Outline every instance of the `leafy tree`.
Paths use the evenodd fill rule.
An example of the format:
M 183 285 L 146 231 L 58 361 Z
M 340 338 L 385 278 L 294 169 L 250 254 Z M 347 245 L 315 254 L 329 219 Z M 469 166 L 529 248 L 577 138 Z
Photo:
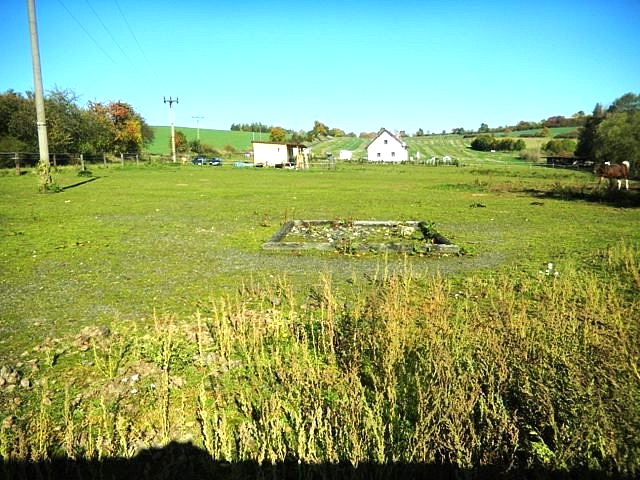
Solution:
M 293 132 L 291 135 L 290 139 L 292 143 L 300 144 L 304 143 L 307 139 L 308 138 L 306 132 L 302 131 L 297 131 L 299 132 Z
M 186 153 L 188 150 L 188 143 L 186 135 L 183 132 L 176 130 L 174 135 L 176 152 L 181 153 Z M 171 148 L 171 139 L 169 139 L 169 148 Z
M 522 151 L 526 149 L 526 144 L 524 140 L 520 139 L 519 139 L 514 143 L 513 150 L 520 151 Z
M 487 133 L 489 132 L 489 128 L 488 124 L 482 122 L 478 130 L 479 133 Z
M 281 127 L 273 127 L 270 132 L 270 141 L 277 142 L 284 142 L 287 136 L 287 134 L 285 130 Z
M 50 151 L 55 152 L 60 152 L 79 153 L 79 139 L 81 120 L 81 110 L 77 104 L 78 96 L 70 90 L 63 90 L 55 89 L 47 93 L 45 100 L 45 108 L 46 114 L 48 143 Z
M 82 129 L 82 139 L 80 149 L 81 153 L 88 153 L 93 154 L 113 151 L 113 144 L 116 134 L 115 126 L 111 119 L 108 106 L 98 102 L 88 102 L 87 107 L 83 112 L 81 125 Z
M 627 93 L 622 96 L 614 101 L 608 110 L 608 113 L 615 113 L 634 112 L 640 110 L 640 96 L 636 94 L 632 93 Z
M 565 138 L 563 139 L 553 139 L 548 142 L 542 146 L 543 150 L 544 150 L 555 155 L 564 156 L 569 156 L 573 155 L 576 147 L 576 141 L 569 139 Z
M 575 155 L 581 157 L 594 161 L 595 159 L 594 141 L 598 125 L 604 120 L 605 116 L 604 110 L 601 104 L 597 103 L 594 108 L 592 115 L 588 116 L 583 127 L 579 130 L 577 147 L 575 151 Z
M 329 130 L 327 126 L 321 122 L 317 120 L 314 122 L 314 126 L 310 133 L 311 133 L 310 138 L 314 139 L 327 136 Z
M 631 171 L 634 172 L 638 166 L 637 162 L 640 157 L 640 110 L 633 111 L 624 111 L 620 113 L 611 114 L 598 125 L 594 139 L 594 146 L 595 158 L 600 161 L 609 161 L 613 163 L 620 163 L 623 161 L 629 161 L 632 166 Z
M 640 96 L 632 93 L 627 93 L 614 101 L 609 108 L 605 111 L 601 104 L 596 104 L 592 115 L 587 118 L 584 125 L 579 131 L 578 144 L 576 150 L 576 154 L 594 161 L 609 161 L 613 163 L 619 163 L 623 161 L 629 161 L 631 165 L 631 174 L 637 171 L 640 154 Z
M 189 149 L 193 152 L 199 154 L 205 153 L 204 152 L 204 151 L 202 143 L 197 139 L 194 140 L 190 142 L 189 143 Z
M 489 151 L 493 149 L 494 145 L 495 138 L 489 135 L 480 135 L 474 139 L 471 143 L 471 148 L 475 150 L 482 151 Z
M 20 103 L 16 105 L 16 109 L 10 117 L 7 127 L 7 132 L 9 136 L 22 141 L 26 146 L 27 151 L 34 152 L 38 150 L 38 142 L 36 122 L 35 100 L 33 94 L 29 92 L 25 98 Z
M 416 137 L 419 137 L 424 136 L 424 132 L 422 128 L 419 128 L 415 134 Z
M 114 151 L 121 153 L 139 153 L 142 149 L 143 143 L 142 126 L 143 120 L 129 104 L 119 101 L 113 101 L 108 104 L 109 114 L 115 128 L 115 136 L 113 144 Z

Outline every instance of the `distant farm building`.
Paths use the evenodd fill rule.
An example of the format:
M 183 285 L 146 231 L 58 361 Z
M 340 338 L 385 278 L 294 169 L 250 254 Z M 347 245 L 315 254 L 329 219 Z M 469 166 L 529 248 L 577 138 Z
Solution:
M 340 154 L 339 156 L 340 160 L 344 160 L 349 161 L 352 159 L 352 151 L 348 150 L 340 150 Z
M 408 152 L 406 144 L 400 139 L 399 134 L 395 135 L 383 128 L 374 139 L 370 142 L 366 148 L 367 152 L 367 157 L 369 162 L 400 162 L 407 161 L 408 157 Z
M 308 151 L 304 145 L 300 144 L 272 142 L 260 142 L 252 141 L 254 165 L 262 167 L 294 167 L 301 163 L 306 164 Z

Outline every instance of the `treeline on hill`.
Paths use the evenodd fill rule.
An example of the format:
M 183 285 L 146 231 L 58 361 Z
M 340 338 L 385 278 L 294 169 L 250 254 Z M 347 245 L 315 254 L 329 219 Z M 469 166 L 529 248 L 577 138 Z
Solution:
M 250 123 L 239 123 L 237 124 L 233 123 L 230 127 L 230 131 L 256 132 L 260 132 L 262 133 L 269 132 L 275 126 L 271 125 L 267 125 L 260 122 L 254 122 Z
M 342 129 L 335 127 L 331 128 L 319 120 L 315 120 L 313 128 L 309 131 L 288 129 L 280 126 L 271 126 L 258 122 L 235 124 L 231 124 L 230 131 L 268 132 L 270 141 L 278 142 L 289 141 L 293 143 L 312 142 L 329 137 L 341 137 L 345 136 L 356 137 L 355 132 L 347 133 Z
M 520 139 L 515 140 L 515 139 L 506 137 L 498 138 L 484 134 L 476 137 L 471 143 L 471 148 L 475 150 L 484 151 L 520 151 L 525 149 L 526 147 L 524 140 Z
M 50 153 L 86 154 L 90 155 L 102 153 L 140 153 L 144 145 L 152 141 L 154 134 L 143 118 L 130 104 L 120 101 L 99 102 L 89 101 L 84 108 L 78 104 L 78 96 L 70 90 L 61 90 L 55 89 L 45 94 L 45 104 L 48 144 Z M 25 95 L 11 90 L 0 94 L 0 152 L 34 153 L 38 151 L 38 139 L 36 119 L 35 97 L 30 91 Z

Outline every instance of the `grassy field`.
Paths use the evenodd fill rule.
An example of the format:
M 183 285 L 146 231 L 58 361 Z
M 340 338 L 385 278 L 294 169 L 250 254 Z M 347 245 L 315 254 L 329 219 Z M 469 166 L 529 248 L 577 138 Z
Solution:
M 405 137 L 404 141 L 408 144 L 410 155 L 414 156 L 419 151 L 423 159 L 438 156 L 448 155 L 459 160 L 478 160 L 477 152 L 469 152 L 471 139 L 467 139 L 460 135 L 433 135 L 420 137 Z M 237 150 L 242 152 L 251 150 L 251 140 L 269 140 L 269 132 L 258 133 L 218 130 L 200 129 L 200 138 L 202 143 L 209 145 L 220 151 L 227 145 L 231 145 Z M 366 147 L 371 140 L 353 137 L 337 137 L 309 144 L 313 153 L 323 156 L 327 153 L 331 153 L 338 159 L 340 150 L 352 150 L 354 159 L 366 158 Z M 153 126 L 155 137 L 154 142 L 147 148 L 150 154 L 170 154 L 170 127 L 158 126 Z M 537 149 L 555 135 L 567 132 L 567 128 L 555 128 L 550 130 L 550 138 L 524 138 L 528 148 L 533 148 Z M 176 127 L 176 130 L 183 132 L 189 141 L 196 139 L 197 133 L 196 128 Z M 526 132 L 516 132 L 511 136 L 516 137 Z
M 638 473 L 640 412 L 638 293 L 640 289 L 640 195 L 634 182 L 630 192 L 596 191 L 591 173 L 530 166 L 505 155 L 470 152 L 461 138 L 442 136 L 435 141 L 413 140 L 410 146 L 430 155 L 452 154 L 465 160 L 462 167 L 339 164 L 335 170 L 294 171 L 270 169 L 203 168 L 190 165 L 145 165 L 94 169 L 90 180 L 68 168 L 55 173 L 61 193 L 39 196 L 33 172 L 17 176 L 8 171 L 0 178 L 0 272 L 0 367 L 15 380 L 0 382 L 0 455 L 4 460 L 131 457 L 143 449 L 176 440 L 192 442 L 217 461 L 272 463 L 297 459 L 307 466 L 319 463 L 449 463 L 465 469 L 487 466 L 568 470 L 579 468 L 608 473 Z M 289 219 L 423 220 L 434 223 L 439 232 L 463 248 L 464 256 L 433 257 L 266 252 L 259 248 Z M 332 148 L 355 148 L 357 139 L 335 139 Z

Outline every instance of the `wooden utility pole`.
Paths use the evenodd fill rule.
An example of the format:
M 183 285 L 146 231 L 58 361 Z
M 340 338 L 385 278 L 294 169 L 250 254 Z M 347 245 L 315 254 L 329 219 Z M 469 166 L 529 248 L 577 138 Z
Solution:
M 174 115 L 172 107 L 173 103 L 178 103 L 178 97 L 175 99 L 169 98 L 168 100 L 163 96 L 164 103 L 169 105 L 170 114 L 171 134 L 172 159 L 174 163 L 177 161 L 176 158 L 175 133 L 174 126 Z
M 51 171 L 49 156 L 47 133 L 43 91 L 41 69 L 37 28 L 36 15 L 34 0 L 27 0 L 30 34 L 33 73 L 34 79 L 34 90 L 36 110 L 36 119 L 39 147 L 39 158 L 38 170 L 40 181 L 40 190 L 44 192 L 49 191 L 52 184 Z

